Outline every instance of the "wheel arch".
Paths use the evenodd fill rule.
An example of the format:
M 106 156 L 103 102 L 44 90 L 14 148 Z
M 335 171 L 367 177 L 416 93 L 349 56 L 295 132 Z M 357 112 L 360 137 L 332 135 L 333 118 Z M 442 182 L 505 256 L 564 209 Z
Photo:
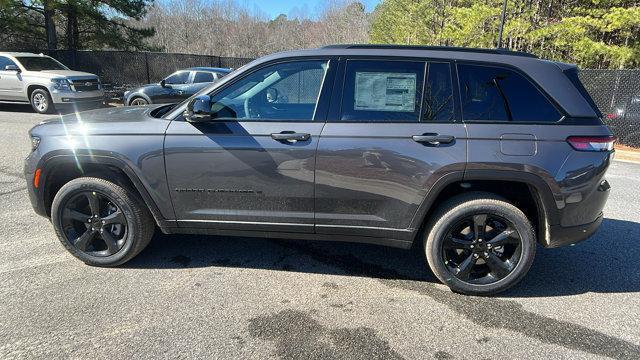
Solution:
M 135 92 L 137 93 L 130 94 L 127 100 L 126 106 L 130 106 L 131 102 L 135 99 L 137 98 L 141 98 L 145 99 L 148 103 L 149 104 L 153 104 L 153 102 L 149 96 L 141 92 Z
M 424 234 L 431 217 L 439 206 L 446 200 L 453 196 L 470 191 L 486 191 L 502 197 L 524 211 L 531 220 L 535 229 L 538 242 L 544 245 L 549 242 L 548 225 L 560 224 L 560 215 L 553 192 L 547 182 L 536 174 L 518 171 L 502 170 L 466 170 L 463 175 L 458 173 L 450 173 L 440 178 L 429 191 L 412 222 L 413 227 L 416 231 L 413 243 L 419 242 Z
M 164 233 L 171 224 L 171 221 L 165 219 L 156 203 L 145 187 L 143 183 L 130 166 L 120 159 L 106 156 L 81 156 L 77 155 L 57 155 L 45 160 L 38 166 L 42 171 L 43 186 L 39 193 L 39 200 L 47 216 L 51 216 L 51 205 L 58 190 L 66 183 L 76 178 L 84 176 L 92 176 L 115 182 L 119 185 L 129 189 L 141 198 L 151 213 L 156 223 Z
M 27 87 L 27 96 L 29 101 L 31 101 L 31 96 L 34 90 L 39 89 L 46 91 L 51 97 L 49 89 L 45 86 L 40 84 L 32 84 Z

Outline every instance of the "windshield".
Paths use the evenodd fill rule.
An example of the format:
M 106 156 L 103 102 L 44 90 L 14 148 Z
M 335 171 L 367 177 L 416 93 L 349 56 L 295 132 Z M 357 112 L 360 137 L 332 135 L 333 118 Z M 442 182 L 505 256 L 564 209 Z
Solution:
M 43 56 L 31 56 L 27 57 L 15 57 L 22 65 L 26 70 L 31 71 L 56 70 L 69 70 L 68 68 L 59 62 L 52 58 Z

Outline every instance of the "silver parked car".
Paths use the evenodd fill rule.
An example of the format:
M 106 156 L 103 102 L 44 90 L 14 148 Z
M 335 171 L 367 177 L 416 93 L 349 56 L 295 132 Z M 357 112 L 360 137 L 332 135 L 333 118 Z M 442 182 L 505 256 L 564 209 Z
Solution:
M 100 107 L 104 101 L 104 92 L 99 78 L 94 74 L 71 70 L 57 60 L 43 54 L 23 53 L 0 52 L 0 102 L 23 103 L 30 103 L 35 111 L 39 113 L 49 113 L 67 107 L 81 106 L 86 107 Z

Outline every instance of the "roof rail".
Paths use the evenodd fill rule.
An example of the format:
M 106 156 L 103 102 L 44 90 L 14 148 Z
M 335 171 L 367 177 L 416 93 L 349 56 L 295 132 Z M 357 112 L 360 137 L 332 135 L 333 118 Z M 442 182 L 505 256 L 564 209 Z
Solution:
M 321 48 L 326 49 L 392 49 L 415 50 L 451 51 L 454 52 L 470 52 L 491 54 L 508 55 L 528 57 L 537 58 L 537 56 L 530 53 L 518 51 L 514 51 L 503 48 L 497 48 L 493 49 L 485 48 L 470 48 L 462 47 L 440 46 L 405 45 L 383 44 L 337 44 L 333 45 L 328 45 Z

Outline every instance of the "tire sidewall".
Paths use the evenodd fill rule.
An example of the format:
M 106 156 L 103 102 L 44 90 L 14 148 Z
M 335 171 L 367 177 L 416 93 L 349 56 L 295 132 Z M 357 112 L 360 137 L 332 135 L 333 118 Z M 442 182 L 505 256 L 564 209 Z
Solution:
M 129 103 L 130 106 L 144 106 L 152 104 L 146 99 L 142 97 L 138 96 L 134 98 L 129 102 Z M 137 100 L 141 100 L 144 101 L 144 104 L 136 104 L 134 105 L 133 102 Z
M 48 91 L 41 89 L 35 89 L 31 94 L 30 101 L 31 107 L 32 105 L 33 110 L 41 114 L 47 114 L 52 112 L 54 108 L 53 102 L 51 97 Z M 36 94 L 43 94 L 45 97 L 47 101 L 47 108 L 42 111 L 41 111 L 35 106 L 34 102 L 34 98 Z
M 533 261 L 535 255 L 536 245 L 535 237 L 528 219 L 520 210 L 507 203 L 498 204 L 494 201 L 485 203 L 481 200 L 476 200 L 465 206 L 458 206 L 447 212 L 433 226 L 425 242 L 425 250 L 429 264 L 435 275 L 445 284 L 455 291 L 468 294 L 487 295 L 505 290 L 519 282 L 527 273 Z M 522 252 L 518 262 L 510 274 L 496 282 L 484 285 L 467 283 L 455 277 L 447 268 L 441 255 L 443 243 L 448 231 L 451 226 L 466 217 L 480 213 L 484 213 L 501 217 L 513 223 L 520 236 Z
M 89 180 L 82 181 L 72 181 L 63 186 L 56 195 L 52 204 L 51 216 L 55 231 L 60 241 L 70 253 L 87 264 L 98 266 L 113 266 L 127 261 L 135 247 L 135 243 L 137 239 L 136 235 L 139 231 L 137 222 L 133 210 L 127 200 L 107 186 L 103 184 Z M 127 227 L 124 245 L 119 251 L 112 255 L 102 257 L 100 256 L 93 256 L 76 249 L 67 239 L 62 226 L 62 219 L 61 214 L 63 210 L 62 206 L 73 196 L 85 191 L 95 191 L 105 196 L 117 206 L 123 213 L 127 222 Z

